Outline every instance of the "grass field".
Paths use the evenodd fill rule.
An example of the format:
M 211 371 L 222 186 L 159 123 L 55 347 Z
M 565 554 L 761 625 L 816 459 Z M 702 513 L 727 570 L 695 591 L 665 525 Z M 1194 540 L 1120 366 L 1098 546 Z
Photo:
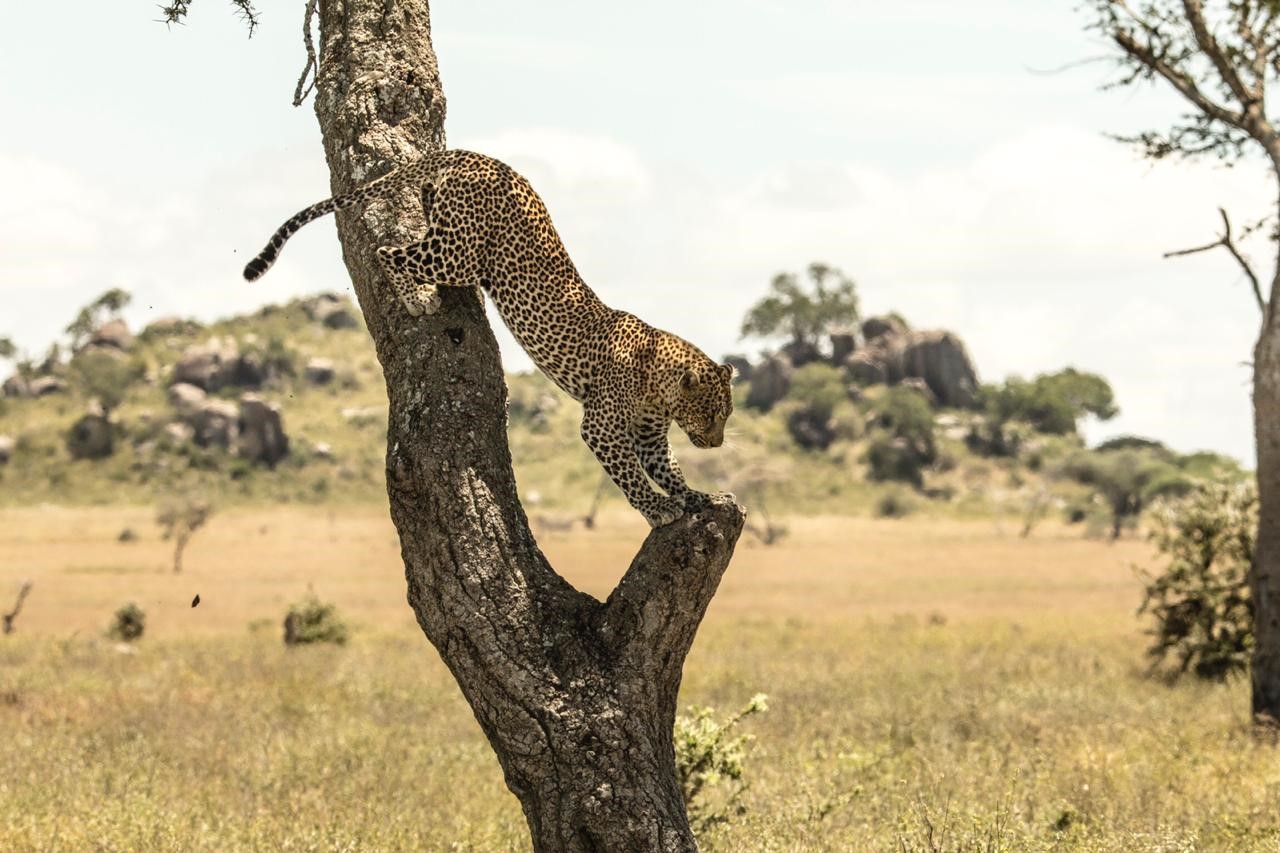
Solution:
M 745 814 L 704 837 L 704 847 L 721 850 L 1276 850 L 1280 845 L 1280 750 L 1249 733 L 1245 684 L 1165 686 L 1145 677 L 1138 588 L 1130 566 L 1151 556 L 1137 539 L 1111 545 L 1046 525 L 1025 541 L 987 521 L 790 519 L 791 537 L 772 549 L 742 542 L 686 666 L 682 702 L 732 711 L 758 691 L 770 694 L 770 710 L 744 724 L 758 740 L 749 758 Z M 194 538 L 181 576 L 168 572 L 169 544 L 159 540 L 148 509 L 17 508 L 0 511 L 0 610 L 6 610 L 22 578 L 36 581 L 15 633 L 0 644 L 0 850 L 54 849 L 165 850 L 520 850 L 528 844 L 523 818 L 463 700 L 408 610 L 394 532 L 382 507 L 224 512 Z M 602 597 L 621 573 L 645 532 L 628 513 L 605 517 L 597 531 L 545 537 L 544 547 L 556 567 L 578 586 Z M 284 650 L 279 638 L 282 614 L 309 589 L 339 606 L 354 631 L 349 646 Z M 131 648 L 102 637 L 114 609 L 133 599 L 147 611 L 147 636 Z M 141 535 L 132 544 L 115 541 L 125 526 Z

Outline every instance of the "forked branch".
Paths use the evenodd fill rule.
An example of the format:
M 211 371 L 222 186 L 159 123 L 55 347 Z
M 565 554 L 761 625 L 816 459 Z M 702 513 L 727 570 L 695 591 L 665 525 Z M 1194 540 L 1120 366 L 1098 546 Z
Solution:
M 1216 241 L 1203 245 L 1164 253 L 1163 258 L 1181 257 L 1205 252 L 1221 247 L 1226 249 L 1236 261 L 1249 280 L 1259 310 L 1265 314 L 1267 305 L 1263 296 L 1259 279 L 1248 260 L 1241 252 L 1234 241 L 1231 222 L 1225 209 L 1220 207 L 1219 212 L 1223 222 L 1223 233 Z

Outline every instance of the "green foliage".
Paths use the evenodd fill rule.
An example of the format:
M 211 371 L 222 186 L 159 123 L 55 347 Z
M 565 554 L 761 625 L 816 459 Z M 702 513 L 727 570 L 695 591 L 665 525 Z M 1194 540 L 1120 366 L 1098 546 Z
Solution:
M 979 392 L 979 402 L 985 411 L 989 426 L 993 432 L 1011 420 L 1029 423 L 1037 432 L 1062 435 L 1076 433 L 1079 420 L 1088 414 L 1107 421 L 1118 413 L 1112 390 L 1106 380 L 1096 375 L 1067 368 L 1056 373 L 1039 375 L 1030 381 L 1011 376 L 1005 383 L 983 385 Z
M 771 293 L 753 305 L 745 315 L 740 336 L 762 338 L 785 337 L 794 343 L 818 347 L 824 335 L 834 328 L 855 325 L 859 319 L 858 304 L 854 282 L 837 269 L 815 262 L 807 268 L 812 287 L 806 291 L 793 273 L 781 273 L 775 276 L 770 285 Z
M 322 643 L 345 645 L 348 638 L 348 630 L 344 621 L 340 618 L 336 606 L 331 603 L 323 603 L 311 592 L 301 600 L 292 605 L 288 611 L 284 623 L 284 643 L 289 646 Z
M 840 403 L 848 399 L 842 373 L 836 368 L 822 362 L 814 362 L 801 367 L 793 374 L 787 395 L 788 399 L 801 402 L 816 414 L 824 418 L 829 418 Z
M 17 353 L 17 347 L 10 338 L 6 337 L 0 336 L 0 359 L 12 359 Z
M 867 464 L 870 479 L 877 482 L 893 481 L 906 482 L 918 489 L 923 488 L 923 470 L 937 459 L 933 412 L 928 403 L 918 391 L 908 387 L 896 386 L 887 389 L 874 403 L 872 423 L 875 429 L 862 460 Z
M 1247 577 L 1253 558 L 1258 518 L 1257 490 L 1250 484 L 1203 484 L 1179 500 L 1159 502 L 1152 513 L 1153 530 L 1150 537 L 1169 564 L 1157 575 L 1140 572 L 1147 590 L 1139 612 L 1151 615 L 1155 623 L 1150 632 L 1155 639 L 1148 651 L 1154 670 L 1173 658 L 1175 678 L 1189 672 L 1202 679 L 1219 680 L 1247 670 L 1253 642 L 1252 613 Z
M 714 720 L 714 709 L 707 707 L 690 707 L 687 715 L 677 717 L 674 728 L 674 740 L 677 775 L 692 828 L 697 835 L 744 813 L 746 807 L 739 801 L 748 785 L 743 781 L 745 756 L 754 738 L 750 735 L 732 735 L 732 731 L 747 717 L 767 710 L 767 695 L 757 693 L 738 713 L 721 722 Z M 710 793 L 719 788 L 719 796 L 713 798 Z
M 144 634 L 146 617 L 144 612 L 135 602 L 130 602 L 115 612 L 112 623 L 108 630 L 108 637 L 125 642 L 133 642 L 141 638 Z
M 98 402 L 107 417 L 127 399 L 130 387 L 142 377 L 142 367 L 138 362 L 116 353 L 92 349 L 76 355 L 68 366 L 68 377 L 72 385 L 84 396 Z
M 794 373 L 783 410 L 789 432 L 794 442 L 806 449 L 824 450 L 839 437 L 854 437 L 855 429 L 843 376 L 839 370 L 823 362 L 813 362 L 800 368 Z M 836 418 L 841 409 L 845 410 L 845 417 Z
M 81 309 L 71 323 L 64 329 L 70 338 L 71 347 L 73 351 L 80 349 L 102 322 L 104 314 L 111 317 L 117 316 L 122 309 L 128 305 L 132 298 L 129 292 L 119 288 L 113 288 L 106 291 Z
M 1158 451 L 1149 448 L 1114 450 L 1109 452 L 1081 451 L 1068 458 L 1063 467 L 1063 474 L 1090 488 L 1105 502 L 1111 516 L 1111 538 L 1118 538 L 1126 525 L 1135 520 L 1153 499 L 1186 493 L 1192 486 L 1192 481 Z

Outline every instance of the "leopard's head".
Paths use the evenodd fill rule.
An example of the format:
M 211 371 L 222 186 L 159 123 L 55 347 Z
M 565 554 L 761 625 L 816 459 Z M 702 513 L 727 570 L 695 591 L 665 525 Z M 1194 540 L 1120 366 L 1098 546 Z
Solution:
M 734 367 L 718 364 L 704 356 L 695 363 L 685 365 L 679 380 L 679 387 L 672 413 L 676 422 L 697 448 L 719 447 L 723 443 L 725 424 L 733 409 L 731 384 L 734 376 Z

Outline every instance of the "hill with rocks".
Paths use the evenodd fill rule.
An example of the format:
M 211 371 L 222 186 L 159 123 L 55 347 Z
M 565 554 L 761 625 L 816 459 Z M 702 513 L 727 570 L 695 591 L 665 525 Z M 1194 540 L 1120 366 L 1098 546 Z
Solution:
M 156 318 L 135 333 L 102 299 L 85 311 L 43 358 L 20 358 L 0 397 L 0 504 L 63 503 L 156 503 L 181 493 L 218 503 L 359 503 L 384 500 L 386 402 L 381 373 L 358 309 L 341 295 L 320 294 L 207 325 L 177 317 Z M 1105 380 L 1071 370 L 984 386 L 962 340 L 949 330 L 916 330 L 893 314 L 848 325 L 753 356 L 726 356 L 737 369 L 734 414 L 725 448 L 699 452 L 673 429 L 673 445 L 695 489 L 733 491 L 755 510 L 754 531 L 767 538 L 773 512 L 902 514 L 913 511 L 1015 516 L 1028 526 L 1051 511 L 1082 519 L 1109 515 L 1101 468 L 1081 474 L 1092 457 L 1075 430 L 1080 418 L 1115 412 Z M 552 530 L 590 521 L 599 506 L 623 501 L 578 437 L 579 406 L 539 374 L 509 375 L 510 443 L 523 498 L 534 522 Z M 1194 476 L 1236 476 L 1235 464 L 1209 453 L 1183 457 L 1145 439 L 1145 445 L 1111 448 L 1109 452 L 1142 455 L 1135 464 L 1164 485 Z

